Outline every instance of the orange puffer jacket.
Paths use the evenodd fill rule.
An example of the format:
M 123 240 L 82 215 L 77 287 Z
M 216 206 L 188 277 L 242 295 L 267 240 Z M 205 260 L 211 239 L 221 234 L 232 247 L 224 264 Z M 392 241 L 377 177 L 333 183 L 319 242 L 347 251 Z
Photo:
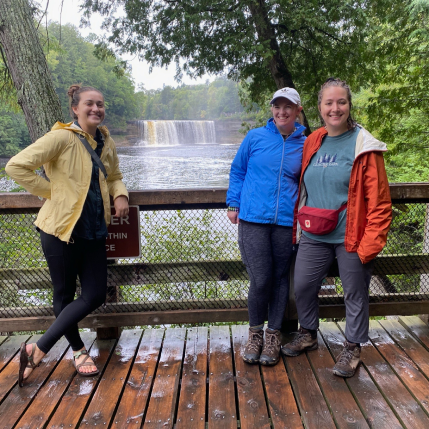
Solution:
M 362 262 L 367 263 L 377 256 L 385 245 L 392 217 L 392 207 L 388 182 L 382 153 L 387 150 L 386 145 L 376 139 L 365 129 L 361 127 L 356 140 L 355 157 L 351 172 L 348 195 L 348 205 L 346 218 L 345 247 L 347 252 L 357 252 Z M 303 180 L 304 173 L 313 155 L 318 151 L 327 132 L 325 128 L 320 128 L 311 134 L 304 143 L 302 169 L 299 188 L 299 193 L 294 213 L 294 243 L 298 242 L 302 232 L 297 219 L 297 211 L 306 204 L 307 194 Z

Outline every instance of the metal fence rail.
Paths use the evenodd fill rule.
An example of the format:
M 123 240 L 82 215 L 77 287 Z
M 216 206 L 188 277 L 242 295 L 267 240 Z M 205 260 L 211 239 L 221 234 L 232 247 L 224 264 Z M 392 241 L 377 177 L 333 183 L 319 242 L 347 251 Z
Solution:
M 206 320 L 202 317 L 192 320 L 192 312 L 210 314 L 209 321 L 230 319 L 241 320 L 246 318 L 248 277 L 240 258 L 237 242 L 237 227 L 228 221 L 225 209 L 225 189 L 209 190 L 149 191 L 131 191 L 130 204 L 140 206 L 142 258 L 117 260 L 108 268 L 108 297 L 105 305 L 94 312 L 90 325 L 131 325 L 151 321 L 140 316 L 144 313 L 152 315 L 152 323 L 168 320 L 175 321 L 187 321 Z M 370 287 L 370 301 L 378 314 L 407 314 L 429 309 L 429 241 L 428 222 L 429 184 L 392 184 L 391 188 L 394 215 L 387 245 L 377 259 Z M 42 202 L 28 194 L 0 193 L 0 331 L 9 330 L 13 319 L 37 320 L 49 324 L 52 317 L 52 290 L 49 273 L 33 223 Z M 333 266 L 330 275 L 325 281 L 320 294 L 321 316 L 336 317 L 344 312 L 341 282 L 336 271 L 337 267 Z M 292 299 L 289 316 L 294 316 Z M 186 312 L 177 320 L 178 312 Z M 402 311 L 392 312 L 394 307 Z

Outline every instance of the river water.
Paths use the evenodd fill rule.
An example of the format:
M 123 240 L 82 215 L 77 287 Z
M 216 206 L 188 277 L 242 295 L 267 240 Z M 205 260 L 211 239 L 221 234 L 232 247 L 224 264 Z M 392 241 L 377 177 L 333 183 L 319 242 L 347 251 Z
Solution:
M 124 177 L 124 182 L 129 190 L 162 189 L 228 187 L 230 166 L 239 146 L 235 144 L 182 144 L 173 146 L 143 146 L 117 147 L 120 167 Z M 13 182 L 0 178 L 0 191 L 10 191 L 13 186 Z M 6 160 L 1 158 L 0 167 L 4 167 Z
M 194 188 L 228 187 L 230 166 L 233 159 L 238 149 L 238 145 L 220 144 L 201 144 L 183 145 L 172 146 L 139 146 L 118 148 L 118 153 L 121 170 L 124 176 L 124 181 L 129 190 Z

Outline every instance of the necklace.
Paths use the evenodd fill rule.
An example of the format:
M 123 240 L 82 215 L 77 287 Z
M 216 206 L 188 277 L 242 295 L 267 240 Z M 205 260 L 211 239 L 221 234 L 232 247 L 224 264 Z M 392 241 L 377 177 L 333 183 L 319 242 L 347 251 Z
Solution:
M 290 137 L 296 130 L 296 126 L 292 131 L 292 132 L 286 135 L 282 134 L 283 140 L 286 141 L 286 139 Z

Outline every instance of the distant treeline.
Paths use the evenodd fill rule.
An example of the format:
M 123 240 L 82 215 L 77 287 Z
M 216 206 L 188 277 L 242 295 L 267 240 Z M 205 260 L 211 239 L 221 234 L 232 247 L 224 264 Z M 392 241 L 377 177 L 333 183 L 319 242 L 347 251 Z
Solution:
M 244 107 L 241 105 L 239 95 L 239 84 L 222 77 L 213 81 L 198 85 L 183 85 L 176 88 L 169 86 L 156 90 L 143 91 L 139 93 L 141 98 L 143 110 L 142 109 L 142 119 L 185 120 L 215 120 L 231 118 L 250 119 L 250 115 L 246 113 Z

